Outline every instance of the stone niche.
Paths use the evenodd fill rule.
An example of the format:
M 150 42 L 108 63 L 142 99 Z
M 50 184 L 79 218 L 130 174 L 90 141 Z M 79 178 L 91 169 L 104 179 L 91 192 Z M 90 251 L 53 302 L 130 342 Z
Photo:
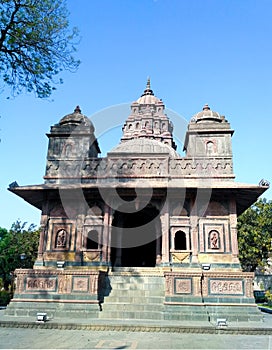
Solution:
M 94 265 L 98 265 L 101 261 L 101 255 L 102 251 L 101 246 L 102 246 L 103 228 L 103 214 L 101 209 L 97 206 L 93 206 L 89 209 L 85 218 L 83 227 L 82 248 L 82 262 L 83 266 Z
M 191 253 L 191 226 L 188 217 L 178 216 L 171 216 L 170 219 L 170 257 L 172 265 L 177 266 L 180 264 L 186 264 L 190 263 Z

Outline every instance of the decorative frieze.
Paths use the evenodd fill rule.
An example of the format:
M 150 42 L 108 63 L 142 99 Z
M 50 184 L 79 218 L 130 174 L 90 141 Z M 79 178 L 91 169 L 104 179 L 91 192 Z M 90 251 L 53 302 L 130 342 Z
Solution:
M 164 177 L 169 176 L 177 178 L 192 177 L 217 177 L 221 175 L 225 177 L 233 177 L 233 171 L 232 160 L 230 157 L 224 158 L 220 157 L 216 158 L 183 158 L 175 159 L 166 157 L 139 157 L 130 159 L 126 158 L 115 158 L 111 157 L 98 159 L 82 160 L 72 159 L 68 160 L 54 159 L 49 159 L 47 163 L 45 179 L 73 177 L 92 178 L 96 179 L 114 177 L 151 177 L 149 176 Z
M 169 174 L 173 176 L 196 176 L 203 177 L 212 176 L 216 174 L 221 174 L 228 175 L 233 174 L 233 170 L 232 159 L 231 157 L 223 158 L 220 157 L 216 158 L 211 158 L 207 157 L 203 158 L 189 158 L 185 157 L 180 159 L 171 159 L 169 166 Z

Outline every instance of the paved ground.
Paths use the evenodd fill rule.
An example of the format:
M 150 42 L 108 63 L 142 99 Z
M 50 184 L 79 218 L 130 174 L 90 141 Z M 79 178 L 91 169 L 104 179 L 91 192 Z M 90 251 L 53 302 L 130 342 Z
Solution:
M 3 349 L 263 349 L 272 350 L 272 315 L 266 313 L 264 322 L 256 324 L 252 323 L 245 323 L 233 324 L 228 327 L 228 330 L 232 329 L 232 333 L 228 333 L 227 330 L 221 330 L 221 334 L 214 334 L 215 325 L 203 323 L 185 323 L 175 324 L 176 328 L 171 331 L 169 322 L 164 322 L 156 325 L 161 327 L 159 332 L 152 332 L 148 326 L 153 326 L 146 323 L 146 332 L 118 330 L 118 322 L 114 321 L 95 322 L 103 328 L 103 326 L 115 326 L 115 330 L 102 330 L 99 331 L 83 327 L 86 321 L 80 320 L 70 320 L 70 324 L 79 325 L 83 328 L 75 330 L 65 320 L 53 320 L 43 324 L 36 324 L 35 320 L 13 317 L 4 317 L 4 310 L 0 310 L 0 348 Z M 136 327 L 144 323 L 137 321 L 119 321 L 120 329 L 125 325 L 135 326 Z M 179 332 L 177 327 L 188 327 L 188 333 L 183 331 Z M 248 334 L 242 334 L 244 329 Z M 94 321 L 89 321 L 89 326 Z M 163 324 L 169 328 L 164 328 Z
M 272 336 L 254 335 L 193 334 L 175 333 L 132 332 L 71 330 L 39 329 L 10 328 L 0 328 L 0 348 L 11 349 L 267 349 L 272 350 Z

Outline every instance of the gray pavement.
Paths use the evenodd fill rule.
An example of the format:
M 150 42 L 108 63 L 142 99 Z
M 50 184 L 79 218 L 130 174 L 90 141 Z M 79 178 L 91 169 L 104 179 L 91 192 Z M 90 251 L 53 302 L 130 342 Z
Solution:
M 258 323 L 238 323 L 229 324 L 227 328 L 218 330 L 214 324 L 202 322 L 154 322 L 131 320 L 82 320 L 78 319 L 72 320 L 58 319 L 50 320 L 43 324 L 37 324 L 33 318 L 4 316 L 4 311 L 0 309 L 0 349 L 7 349 L 267 349 L 272 350 L 272 314 L 264 314 L 264 322 Z
M 0 328 L 1 349 L 98 349 L 267 349 L 272 350 L 272 336 L 256 335 L 210 334 L 165 333 L 161 332 L 133 332 L 70 330 L 42 329 L 8 328 Z

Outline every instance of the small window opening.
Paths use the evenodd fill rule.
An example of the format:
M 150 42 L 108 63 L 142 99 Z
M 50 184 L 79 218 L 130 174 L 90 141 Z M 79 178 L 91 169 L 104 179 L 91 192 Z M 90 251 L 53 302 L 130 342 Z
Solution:
M 176 250 L 187 250 L 186 237 L 186 236 L 185 232 L 181 231 L 177 231 L 175 235 L 174 244 L 175 251 Z
M 98 249 L 98 232 L 95 230 L 91 230 L 93 231 L 89 231 L 87 238 L 87 244 L 86 248 L 89 249 Z

